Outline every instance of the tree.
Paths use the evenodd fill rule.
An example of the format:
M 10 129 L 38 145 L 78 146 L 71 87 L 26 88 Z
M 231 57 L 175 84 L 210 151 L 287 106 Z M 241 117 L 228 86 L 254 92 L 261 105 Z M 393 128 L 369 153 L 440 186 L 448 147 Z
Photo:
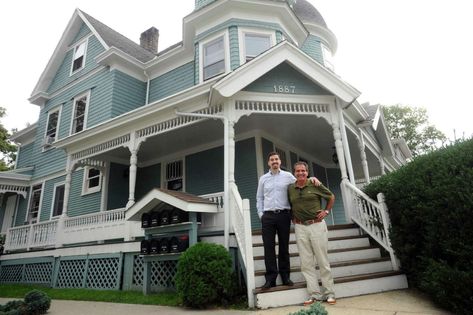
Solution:
M 8 138 L 10 135 L 6 128 L 5 128 L 0 121 L 0 171 L 10 170 L 13 166 L 13 162 L 15 161 L 17 148 Z M 0 119 L 6 115 L 6 109 L 0 106 Z
M 447 140 L 445 134 L 433 125 L 429 123 L 428 118 L 427 111 L 425 108 L 413 107 L 397 104 L 399 105 L 383 106 L 383 112 L 387 126 L 393 138 L 404 138 L 409 148 L 413 154 L 415 156 L 429 152 L 438 148 L 444 144 Z

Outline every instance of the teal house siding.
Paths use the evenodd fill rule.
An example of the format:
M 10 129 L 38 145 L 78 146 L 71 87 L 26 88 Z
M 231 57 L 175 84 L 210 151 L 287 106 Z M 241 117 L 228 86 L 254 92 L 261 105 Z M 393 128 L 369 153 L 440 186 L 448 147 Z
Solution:
M 223 146 L 218 147 L 186 156 L 185 161 L 185 183 L 186 191 L 192 194 L 199 195 L 214 193 L 223 191 L 223 177 L 224 163 L 223 154 L 224 156 Z
M 51 216 L 52 207 L 54 192 L 54 185 L 58 183 L 66 181 L 65 180 L 65 176 L 61 176 L 50 180 L 46 181 L 43 186 L 42 194 L 42 200 L 41 211 L 39 219 L 40 222 L 49 220 Z
M 244 88 L 244 90 L 252 92 L 272 93 L 279 92 L 278 88 L 287 86 L 289 90 L 285 94 L 317 95 L 331 95 L 333 94 L 309 80 L 299 72 L 293 68 L 287 63 L 283 63 L 255 81 L 251 84 Z
M 280 43 L 283 39 L 283 33 L 280 31 L 276 31 L 276 43 Z
M 157 164 L 138 169 L 137 176 L 137 181 L 136 188 L 135 192 L 136 200 L 138 200 L 147 194 L 151 190 L 154 188 L 159 188 L 161 185 L 161 164 Z
M 240 59 L 239 44 L 238 31 L 238 27 L 236 26 L 230 26 L 229 29 L 229 36 L 230 62 L 231 70 L 233 70 L 239 67 L 240 65 Z
M 295 164 L 297 161 L 298 163 L 299 158 L 298 160 L 298 155 L 295 153 L 291 151 L 290 154 L 290 159 L 292 164 L 291 166 L 291 171 L 294 163 Z
M 199 75 L 200 71 L 199 60 L 199 46 L 197 42 L 194 46 L 195 46 L 194 63 L 194 84 L 198 84 L 200 79 Z
M 77 33 L 75 37 L 69 44 L 69 46 L 71 46 L 75 44 L 75 43 L 79 41 L 83 38 L 91 33 L 90 29 L 88 27 L 85 23 L 82 23 L 81 27 Z
M 195 0 L 195 10 L 197 10 L 217 0 Z
M 236 142 L 235 147 L 235 181 L 242 199 L 249 199 L 252 228 L 260 228 L 260 221 L 257 214 L 256 203 L 256 196 L 258 180 L 256 154 L 255 139 L 251 138 Z
M 193 86 L 195 77 L 194 72 L 194 62 L 192 61 L 166 73 L 150 81 L 150 89 L 149 102 L 153 102 L 174 94 L 181 91 Z
M 32 157 L 33 153 L 34 143 L 28 143 L 30 144 L 23 145 L 19 147 L 18 154 L 16 161 L 16 168 L 22 168 L 26 167 L 31 166 L 33 165 L 33 161 Z
M 341 179 L 340 169 L 327 168 L 327 173 L 328 187 L 332 192 L 335 196 L 335 202 L 330 216 L 333 216 L 333 220 L 334 224 L 342 224 L 347 223 L 346 221 L 343 203 L 342 195 L 340 187 Z M 330 217 L 325 220 L 330 225 L 332 221 L 332 217 Z
M 262 138 L 262 147 L 263 153 L 262 151 L 263 169 L 265 174 L 269 169 L 268 162 L 268 157 L 269 153 L 274 151 L 274 147 L 272 142 L 264 138 Z
M 109 176 L 108 184 L 107 207 L 108 210 L 117 209 L 125 207 L 128 201 L 129 187 L 129 166 L 121 164 L 114 163 L 110 163 Z M 139 181 L 137 180 L 137 186 Z
M 29 195 L 29 190 L 26 198 L 20 197 L 19 196 L 15 221 L 13 226 L 20 226 L 24 225 L 27 211 L 28 207 Z
M 320 181 L 326 186 L 328 185 L 327 180 L 326 169 L 323 167 L 315 163 L 312 163 L 313 173 L 314 171 L 313 176 L 317 177 L 319 180 Z
M 303 44 L 301 49 L 306 53 L 312 58 L 322 64 L 323 64 L 323 57 L 320 39 L 316 36 L 312 35 L 309 35 Z
M 73 54 L 73 44 L 72 47 L 67 53 L 53 80 L 48 89 L 48 93 L 52 93 L 77 79 L 77 78 L 86 74 L 99 66 L 95 61 L 95 57 L 104 51 L 104 49 L 102 45 L 94 35 L 88 38 L 85 63 L 84 68 L 71 75 L 71 69 Z
M 143 82 L 119 71 L 115 70 L 112 71 L 113 83 L 112 105 L 111 109 L 110 118 L 115 117 L 144 105 L 146 98 L 146 82 Z
M 98 192 L 85 195 L 82 196 L 83 174 L 83 169 L 73 172 L 72 176 L 71 187 L 67 216 L 71 217 L 93 213 L 100 211 L 101 200 L 101 196 L 102 190 Z

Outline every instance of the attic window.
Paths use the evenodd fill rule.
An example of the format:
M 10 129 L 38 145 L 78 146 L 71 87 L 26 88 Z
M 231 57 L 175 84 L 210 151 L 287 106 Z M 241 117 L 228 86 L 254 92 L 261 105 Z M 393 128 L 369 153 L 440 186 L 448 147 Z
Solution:
M 85 61 L 85 55 L 86 51 L 87 41 L 85 41 L 75 46 L 73 56 L 72 67 L 71 74 L 75 73 L 75 72 L 80 70 L 84 67 Z
M 249 61 L 257 56 L 271 47 L 271 38 L 269 35 L 257 34 L 251 34 L 247 33 L 245 36 L 245 51 L 246 61 Z
M 222 36 L 208 43 L 204 44 L 203 49 L 203 79 L 204 81 L 225 72 L 225 56 L 224 37 Z

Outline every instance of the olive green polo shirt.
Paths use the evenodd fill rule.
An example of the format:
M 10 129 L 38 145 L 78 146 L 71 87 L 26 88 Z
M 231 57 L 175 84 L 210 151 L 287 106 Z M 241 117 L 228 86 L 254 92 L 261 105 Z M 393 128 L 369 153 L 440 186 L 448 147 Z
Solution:
M 327 201 L 331 198 L 333 194 L 328 188 L 321 184 L 320 186 L 315 186 L 310 180 L 306 180 L 305 186 L 301 188 L 297 188 L 295 183 L 290 185 L 288 188 L 288 198 L 291 205 L 292 213 L 294 218 L 303 221 L 311 220 L 315 219 L 318 212 L 322 210 L 321 200 L 324 199 Z

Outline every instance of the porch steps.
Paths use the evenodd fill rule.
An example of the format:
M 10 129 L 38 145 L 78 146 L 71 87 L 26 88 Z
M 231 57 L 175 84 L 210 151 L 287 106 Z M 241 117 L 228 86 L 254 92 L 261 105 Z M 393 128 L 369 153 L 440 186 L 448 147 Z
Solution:
M 367 235 L 362 235 L 359 228 L 354 224 L 329 226 L 329 258 L 334 278 L 336 296 L 340 298 L 392 290 L 396 289 L 407 288 L 407 280 L 404 274 L 398 271 L 394 271 L 389 257 L 383 257 L 381 249 L 373 243 Z M 294 232 L 291 231 L 290 241 L 291 279 L 295 284 L 291 287 L 282 285 L 280 278 L 278 277 L 276 287 L 264 291 L 260 288 L 265 282 L 265 271 L 263 251 L 263 245 L 261 239 L 261 231 L 253 231 L 253 247 L 255 270 L 255 303 L 258 308 L 267 308 L 298 304 L 302 304 L 308 297 L 305 280 L 300 270 L 300 262 Z

